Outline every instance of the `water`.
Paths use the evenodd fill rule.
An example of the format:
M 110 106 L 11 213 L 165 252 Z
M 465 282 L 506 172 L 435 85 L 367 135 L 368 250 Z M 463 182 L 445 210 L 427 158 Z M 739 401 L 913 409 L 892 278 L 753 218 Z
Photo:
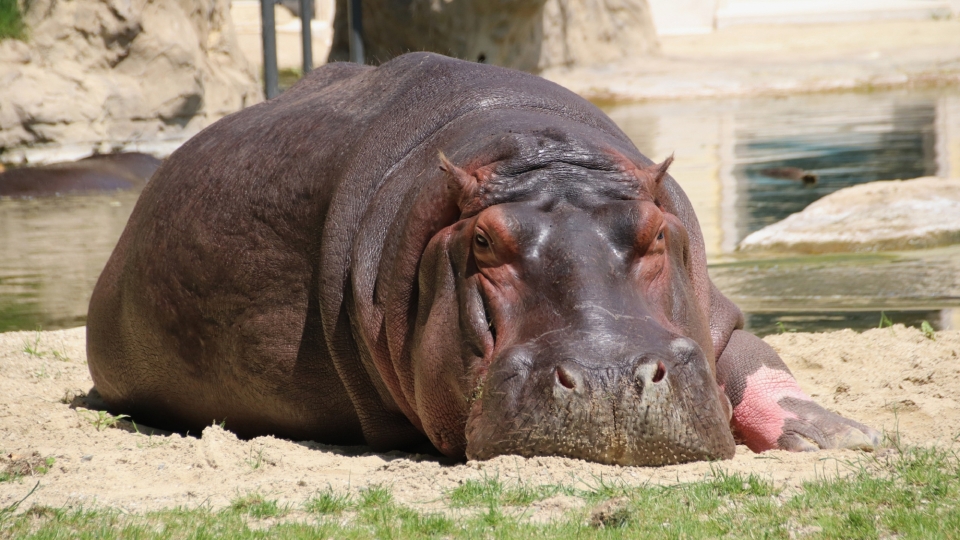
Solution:
M 0 200 L 0 331 L 69 328 L 85 324 L 87 306 L 91 292 L 131 213 L 138 193 L 118 192 L 99 195 L 56 197 L 31 200 Z
M 859 330 L 877 327 L 883 313 L 894 322 L 919 327 L 925 319 L 936 329 L 960 328 L 960 244 L 938 249 L 896 253 L 868 254 L 843 254 L 755 260 L 746 259 L 710 265 L 710 274 L 717 286 L 746 313 L 746 327 L 761 335 L 782 330 L 778 326 L 805 331 L 851 328 Z
M 670 170 L 692 200 L 703 230 L 710 260 L 721 260 L 734 251 L 737 243 L 748 234 L 800 210 L 821 197 L 844 187 L 871 181 L 934 175 L 960 177 L 960 89 L 832 94 L 725 100 L 702 100 L 617 106 L 606 110 L 646 155 L 658 161 L 674 153 L 676 160 Z M 813 187 L 800 182 L 767 177 L 760 171 L 776 167 L 795 167 L 817 173 L 821 180 Z
M 657 102 L 610 107 L 607 112 L 648 156 L 658 161 L 673 153 L 676 159 L 671 171 L 693 202 L 704 234 L 711 275 L 717 286 L 746 311 L 746 326 L 761 335 L 787 328 L 806 330 L 877 327 L 882 312 L 894 321 L 918 327 L 925 319 L 935 328 L 960 328 L 960 247 L 898 254 L 829 256 L 750 260 L 735 251 L 737 243 L 750 233 L 799 211 L 817 199 L 842 188 L 871 181 L 932 175 L 960 178 L 960 88 L 947 88 L 916 91 L 828 94 L 742 99 Z M 820 179 L 813 187 L 798 181 L 772 178 L 761 171 L 789 166 L 816 173 Z
M 876 180 L 934 175 L 960 177 L 960 88 L 920 91 L 832 94 L 766 98 L 656 102 L 612 107 L 606 111 L 650 158 L 661 160 L 673 152 L 677 158 L 671 170 L 693 202 L 704 233 L 711 275 L 720 288 L 746 311 L 748 328 L 761 334 L 789 330 L 809 331 L 851 327 L 859 330 L 878 326 L 882 313 L 893 321 L 918 326 L 925 320 L 937 328 L 960 328 L 960 246 L 904 253 L 783 258 L 745 258 L 734 250 L 744 236 L 803 208 L 816 199 L 846 186 Z M 90 293 L 136 201 L 136 192 L 22 201 L 0 199 L 0 331 L 37 328 L 52 329 L 83 325 Z M 773 167 L 795 167 L 819 174 L 816 186 L 766 176 L 761 171 Z

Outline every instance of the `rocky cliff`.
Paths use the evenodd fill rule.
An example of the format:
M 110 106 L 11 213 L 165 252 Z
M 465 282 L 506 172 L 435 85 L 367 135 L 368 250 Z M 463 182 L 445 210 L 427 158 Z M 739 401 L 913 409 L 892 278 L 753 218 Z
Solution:
M 409 51 L 431 51 L 459 58 L 535 72 L 549 68 L 604 64 L 630 57 L 646 55 L 658 50 L 659 46 L 647 0 L 363 0 L 362 17 L 366 62 L 377 64 Z M 348 60 L 347 19 L 347 0 L 336 0 L 333 44 L 330 55 L 331 60 Z
M 29 0 L 23 6 L 28 35 L 26 42 L 8 39 L 0 43 L 0 161 L 23 161 L 31 149 L 48 145 L 69 146 L 107 151 L 144 141 L 182 139 L 223 116 L 263 99 L 256 74 L 239 50 L 229 12 L 230 0 Z

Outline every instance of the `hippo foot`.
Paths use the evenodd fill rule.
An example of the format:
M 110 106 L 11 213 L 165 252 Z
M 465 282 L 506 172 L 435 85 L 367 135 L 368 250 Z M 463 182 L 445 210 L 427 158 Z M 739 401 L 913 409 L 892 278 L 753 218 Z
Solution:
M 739 441 L 745 444 L 755 452 L 776 449 L 795 451 L 815 451 L 821 449 L 841 448 L 871 450 L 879 445 L 881 435 L 876 430 L 827 410 L 815 402 L 802 391 L 790 372 L 763 367 L 749 377 L 743 396 L 734 409 L 732 426 Z
M 795 451 L 814 451 L 820 449 L 842 448 L 871 450 L 880 445 L 880 434 L 876 430 L 827 410 L 815 402 L 804 392 L 779 355 L 767 344 L 755 336 L 740 330 L 735 330 L 717 362 L 718 382 L 730 400 L 733 407 L 731 426 L 737 440 L 756 452 L 775 449 Z
M 794 398 L 783 398 L 779 404 L 785 416 L 781 433 L 776 442 L 778 449 L 794 451 L 815 451 L 820 449 L 843 448 L 871 451 L 880 445 L 880 433 L 876 430 L 827 410 L 813 401 Z

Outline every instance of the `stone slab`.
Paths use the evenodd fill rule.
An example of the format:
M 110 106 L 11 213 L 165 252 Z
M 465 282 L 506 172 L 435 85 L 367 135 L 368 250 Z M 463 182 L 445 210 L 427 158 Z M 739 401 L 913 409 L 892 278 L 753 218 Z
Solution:
M 760 250 L 811 253 L 891 251 L 936 247 L 960 242 L 960 179 L 947 179 L 932 177 L 924 177 L 916 179 L 873 182 L 842 189 L 815 202 L 802 211 L 753 233 L 740 242 L 737 250 L 744 251 Z

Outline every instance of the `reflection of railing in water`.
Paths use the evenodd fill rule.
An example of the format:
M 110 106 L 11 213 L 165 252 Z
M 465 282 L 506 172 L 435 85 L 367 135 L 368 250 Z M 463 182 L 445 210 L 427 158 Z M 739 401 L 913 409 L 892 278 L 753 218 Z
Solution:
M 859 332 L 880 327 L 886 324 L 902 324 L 909 327 L 922 328 L 923 322 L 927 322 L 934 331 L 960 329 L 960 308 L 947 308 L 945 309 L 889 311 L 839 311 L 817 312 L 763 312 L 745 313 L 745 329 L 760 336 L 779 333 L 796 332 L 814 332 L 835 331 L 849 328 Z
M 800 328 L 812 326 L 840 328 L 839 324 L 849 324 L 862 329 L 870 327 L 868 313 L 885 311 L 894 321 L 918 325 L 920 320 L 927 320 L 937 328 L 960 328 L 960 244 L 934 249 L 886 253 L 808 255 L 746 260 L 710 265 L 709 273 L 716 286 L 744 311 L 754 316 L 753 327 L 770 327 L 771 321 L 790 315 Z M 843 317 L 848 323 L 831 323 L 827 314 Z

